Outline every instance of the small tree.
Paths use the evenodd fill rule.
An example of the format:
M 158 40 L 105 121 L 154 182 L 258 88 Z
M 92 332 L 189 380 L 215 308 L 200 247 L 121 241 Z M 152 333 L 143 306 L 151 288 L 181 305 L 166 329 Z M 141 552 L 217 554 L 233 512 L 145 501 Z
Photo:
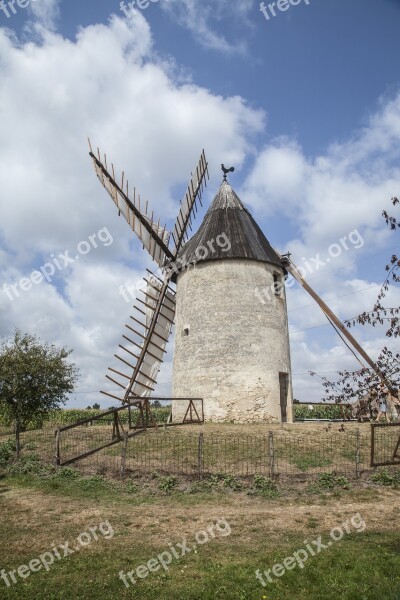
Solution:
M 78 374 L 76 366 L 66 361 L 71 352 L 65 348 L 58 348 L 53 345 L 41 344 L 34 335 L 24 334 L 17 330 L 12 339 L 2 341 L 0 348 L 0 415 L 6 425 L 14 424 L 16 436 L 16 453 L 18 459 L 20 450 L 19 433 L 34 419 L 44 419 L 51 410 L 57 409 L 66 402 L 68 396 L 74 389 Z
M 390 286 L 397 286 L 400 282 L 400 258 L 396 255 L 392 255 L 389 263 L 386 267 L 386 276 L 372 311 L 363 313 L 345 323 L 349 328 L 357 324 L 363 326 L 368 325 L 373 327 L 386 325 L 386 337 L 391 338 L 400 337 L 400 310 L 399 306 L 391 307 L 385 307 L 383 303 Z M 366 396 L 377 397 L 381 383 L 380 377 L 375 372 L 368 368 L 363 368 L 354 372 L 344 371 L 339 373 L 339 379 L 334 382 L 322 377 L 327 396 L 324 400 L 334 401 L 338 403 L 349 401 L 355 398 L 360 399 Z M 392 391 L 400 390 L 400 353 L 392 351 L 385 346 L 380 351 L 376 364 L 386 380 L 391 382 Z M 389 215 L 386 210 L 382 214 L 388 227 L 393 231 L 400 231 L 400 221 L 393 216 Z M 392 203 L 394 207 L 399 204 L 398 198 L 393 198 Z
M 100 404 L 96 403 L 94 403 L 93 406 L 88 405 L 87 410 L 99 410 L 101 409 Z

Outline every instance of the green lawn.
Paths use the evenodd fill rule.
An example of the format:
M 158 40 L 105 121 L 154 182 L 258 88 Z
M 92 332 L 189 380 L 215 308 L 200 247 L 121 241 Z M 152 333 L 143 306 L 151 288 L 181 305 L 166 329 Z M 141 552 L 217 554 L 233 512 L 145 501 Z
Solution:
M 352 489 L 344 489 L 325 479 L 313 491 L 305 487 L 300 491 L 280 490 L 278 495 L 270 494 L 250 495 L 245 491 L 234 492 L 221 481 L 218 487 L 195 491 L 160 485 L 164 480 L 158 479 L 144 490 L 133 482 L 113 483 L 98 477 L 82 478 L 69 469 L 57 475 L 35 474 L 6 476 L 0 480 L 0 506 L 2 517 L 0 532 L 0 568 L 9 571 L 23 565 L 66 540 L 74 542 L 81 532 L 106 520 L 110 522 L 115 533 L 111 539 L 100 538 L 89 546 L 54 563 L 48 572 L 42 570 L 8 588 L 0 579 L 0 598 L 16 600 L 112 599 L 122 598 L 188 600 L 238 599 L 305 600 L 400 600 L 400 577 L 399 492 L 396 488 L 364 484 Z M 364 532 L 353 531 L 307 561 L 303 569 L 297 567 L 263 588 L 255 576 L 256 568 L 265 571 L 303 547 L 305 540 L 326 539 L 331 529 L 357 512 L 364 517 L 368 526 Z M 175 547 L 186 537 L 190 546 L 193 542 L 195 534 L 223 517 L 231 528 L 230 536 L 219 535 L 179 559 L 173 559 L 168 570 L 160 569 L 127 588 L 117 576 L 121 569 L 126 573 L 169 549 L 169 542 Z

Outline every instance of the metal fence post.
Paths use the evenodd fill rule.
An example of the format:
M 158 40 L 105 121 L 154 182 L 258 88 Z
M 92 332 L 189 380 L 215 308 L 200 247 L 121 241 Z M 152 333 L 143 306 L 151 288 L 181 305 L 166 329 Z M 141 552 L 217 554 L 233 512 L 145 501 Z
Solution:
M 54 461 L 54 465 L 56 468 L 61 465 L 60 464 L 61 461 L 60 456 L 60 429 L 56 429 L 58 430 L 55 430 L 55 448 Z
M 274 478 L 275 465 L 274 444 L 274 436 L 272 431 L 270 431 L 269 434 L 269 476 L 272 481 Z
M 356 431 L 356 477 L 359 478 L 360 476 L 360 431 L 358 428 Z
M 198 470 L 199 480 L 202 480 L 203 476 L 204 466 L 204 457 L 203 452 L 204 436 L 203 432 L 199 434 L 198 447 Z
M 124 438 L 122 446 L 121 456 L 121 460 L 120 475 L 122 479 L 125 477 L 126 469 L 126 460 L 128 441 L 129 437 L 128 432 L 124 432 Z
M 375 426 L 372 422 L 371 427 L 371 447 L 370 466 L 373 467 L 374 467 L 375 457 Z

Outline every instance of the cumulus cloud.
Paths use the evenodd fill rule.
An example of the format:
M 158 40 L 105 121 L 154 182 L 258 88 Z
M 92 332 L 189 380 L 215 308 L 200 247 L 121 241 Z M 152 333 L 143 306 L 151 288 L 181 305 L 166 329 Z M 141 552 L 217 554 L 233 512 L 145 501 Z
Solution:
M 393 251 L 398 251 L 398 240 L 385 225 L 381 215 L 383 207 L 389 208 L 391 197 L 399 195 L 400 181 L 400 93 L 393 98 L 380 100 L 378 108 L 363 128 L 357 131 L 346 140 L 332 144 L 325 153 L 315 157 L 306 156 L 297 140 L 282 138 L 274 140 L 263 148 L 244 182 L 240 194 L 268 224 L 268 217 L 276 215 L 289 224 L 296 237 L 286 239 L 281 251 L 290 250 L 294 263 L 302 268 L 310 285 L 324 298 L 341 319 L 350 319 L 363 311 L 372 309 L 385 274 L 384 267 Z M 307 294 L 297 285 L 288 289 L 288 299 L 294 373 L 295 393 L 306 401 L 321 398 L 321 382 L 304 374 L 310 369 L 320 372 L 329 371 L 334 378 L 334 370 L 358 368 L 357 362 L 335 335 L 325 318 Z M 382 328 L 375 329 L 358 327 L 353 332 L 375 359 L 384 344 L 395 347 L 395 343 L 384 338 Z M 368 278 L 370 262 L 376 256 L 382 265 L 379 279 Z M 400 289 L 393 288 L 385 300 L 386 306 L 400 306 Z
M 60 8 L 61 0 L 41 0 L 33 2 L 29 5 L 29 9 L 32 14 L 34 19 L 34 23 L 48 30 L 52 30 L 56 28 L 57 21 L 60 15 Z
M 99 247 L 56 274 L 52 282 L 42 282 L 12 301 L 0 292 L 0 335 L 10 335 L 15 326 L 75 350 L 73 357 L 82 370 L 78 404 L 98 402 L 97 390 L 104 387 L 104 374 L 111 361 L 131 309 L 119 293 L 119 286 L 140 281 L 144 267 L 152 265 L 94 176 L 87 154 L 86 135 L 107 152 L 109 161 L 125 171 L 158 216 L 172 226 L 179 200 L 202 147 L 206 149 L 212 173 L 222 160 L 240 167 L 249 155 L 254 155 L 254 139 L 265 127 L 264 111 L 251 109 L 242 97 L 221 97 L 177 75 L 153 53 L 150 26 L 139 11 L 127 19 L 112 18 L 108 24 L 82 28 L 73 42 L 50 30 L 54 19 L 42 12 L 41 40 L 22 43 L 9 32 L 0 29 L 0 113 L 2 124 L 0 135 L 1 162 L 0 281 L 11 285 L 67 249 L 75 257 L 77 245 L 106 226 L 112 235 L 113 244 Z M 346 141 L 332 145 L 323 156 L 308 158 L 297 141 L 279 137 L 261 150 L 239 194 L 254 208 L 257 217 L 282 213 L 296 231 L 283 250 L 290 249 L 299 265 L 317 255 L 327 258 L 329 246 L 359 228 L 365 242 L 362 248 L 351 247 L 308 278 L 343 319 L 372 306 L 380 280 L 358 274 L 360 260 L 391 245 L 390 235 L 379 217 L 384 200 L 399 192 L 400 98 L 383 102 L 364 128 Z M 309 369 L 324 371 L 354 366 L 354 359 L 321 326 L 323 318 L 310 304 L 310 298 L 297 287 L 288 291 L 294 373 L 297 388 L 308 385 L 300 399 L 318 400 L 321 386 L 303 374 Z M 356 331 L 374 357 L 384 342 L 381 332 Z M 160 374 L 159 394 L 170 392 L 172 348 Z M 197 8 L 188 0 L 184 3 L 192 16 L 187 26 L 194 27 L 197 11 L 211 11 L 209 2 Z M 204 13 L 204 28 L 223 13 Z M 240 9 L 244 18 L 251 4 L 246 1 Z M 47 3 L 49 15 L 54 14 L 56 3 Z M 213 46 L 213 40 L 203 36 L 203 43 Z
M 346 231 L 362 226 L 372 246 L 377 229 L 381 230 L 380 215 L 383 203 L 398 192 L 400 181 L 400 93 L 394 99 L 381 103 L 379 110 L 371 117 L 367 125 L 343 143 L 334 143 L 323 156 L 307 157 L 298 142 L 287 139 L 275 139 L 261 151 L 250 174 L 243 185 L 243 195 L 258 212 L 266 214 L 282 213 L 295 224 L 301 234 L 300 239 L 319 247 L 324 240 L 331 239 L 333 243 Z M 375 242 L 378 247 L 388 237 L 384 235 Z
M 112 358 L 131 310 L 119 293 L 119 286 L 142 277 L 144 268 L 151 265 L 132 233 L 95 177 L 88 154 L 87 136 L 102 147 L 119 170 L 124 170 L 160 218 L 172 225 L 191 172 L 204 146 L 211 166 L 221 163 L 221 155 L 238 164 L 242 163 L 253 142 L 253 136 L 264 128 L 264 112 L 250 109 L 243 98 L 218 96 L 192 83 L 175 80 L 169 68 L 153 55 L 151 30 L 140 12 L 127 19 L 112 17 L 108 25 L 94 25 L 80 29 L 74 42 L 43 27 L 40 40 L 22 43 L 9 32 L 0 28 L 0 115 L 2 123 L 0 134 L 0 176 L 2 180 L 0 232 L 0 275 L 2 284 L 12 285 L 66 251 L 74 258 L 78 245 L 106 226 L 114 239 L 111 245 L 100 244 L 87 255 L 57 272 L 51 282 L 40 282 L 11 301 L 5 293 L 0 293 L 0 335 L 10 335 L 15 326 L 51 341 L 74 348 L 73 358 L 81 367 L 80 402 L 99 401 L 99 394 L 84 394 L 102 388 L 106 366 L 111 366 Z M 171 374 L 170 355 L 160 377 L 162 393 L 166 393 Z M 47 3 L 40 14 L 43 24 L 55 11 L 56 3 Z

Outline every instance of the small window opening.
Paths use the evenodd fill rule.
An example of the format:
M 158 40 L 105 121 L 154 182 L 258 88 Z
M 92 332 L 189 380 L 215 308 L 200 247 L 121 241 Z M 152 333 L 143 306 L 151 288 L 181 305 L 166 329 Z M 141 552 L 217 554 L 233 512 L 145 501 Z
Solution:
M 188 335 L 189 337 L 189 327 L 185 327 L 183 330 L 183 336 L 187 337 Z

